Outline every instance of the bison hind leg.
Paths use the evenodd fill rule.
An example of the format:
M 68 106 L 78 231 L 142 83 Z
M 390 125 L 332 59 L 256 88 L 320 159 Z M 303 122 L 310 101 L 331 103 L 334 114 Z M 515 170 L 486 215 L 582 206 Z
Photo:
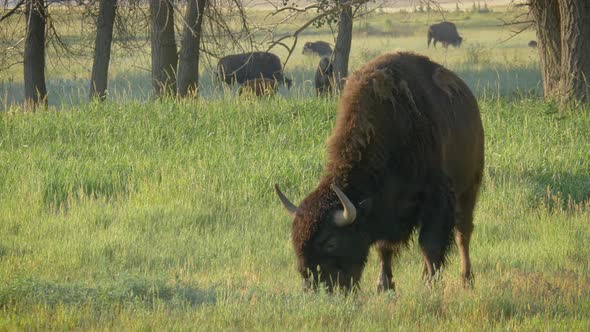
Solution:
M 437 273 L 444 264 L 452 241 L 453 229 L 455 225 L 455 195 L 447 180 L 446 183 L 429 194 L 425 199 L 423 208 L 422 223 L 419 236 L 419 243 L 423 253 L 425 266 L 423 271 L 429 283 L 437 277 Z
M 463 193 L 458 198 L 457 219 L 457 223 L 455 226 L 455 242 L 459 250 L 461 265 L 461 276 L 465 288 L 473 288 L 474 278 L 471 270 L 471 266 L 469 250 L 471 236 L 474 228 L 473 219 L 473 213 L 481 181 L 481 175 L 479 175 L 477 179 L 470 189 Z

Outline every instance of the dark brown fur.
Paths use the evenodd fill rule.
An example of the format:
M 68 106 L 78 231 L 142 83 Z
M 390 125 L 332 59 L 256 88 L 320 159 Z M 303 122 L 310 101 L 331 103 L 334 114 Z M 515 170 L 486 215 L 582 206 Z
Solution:
M 278 81 L 270 79 L 263 78 L 265 79 L 256 78 L 258 79 L 249 80 L 243 83 L 241 87 L 239 88 L 238 92 L 241 97 L 244 94 L 252 94 L 256 96 L 271 96 L 275 94 L 278 88 Z
M 432 39 L 434 40 L 433 45 L 435 48 L 438 41 L 443 42 L 443 47 L 447 48 L 449 44 L 455 47 L 459 47 L 461 45 L 463 38 L 458 35 L 457 29 L 454 23 L 445 21 L 445 22 L 438 23 L 430 26 L 427 33 L 427 44 L 429 48 Z
M 229 55 L 224 57 L 219 60 L 217 68 L 217 73 L 218 79 L 223 81 L 228 84 L 238 83 L 241 84 L 249 80 L 262 78 L 275 80 L 281 84 L 285 83 L 289 88 L 292 83 L 291 79 L 284 77 L 282 65 L 278 56 L 269 52 L 252 52 L 246 53 Z
M 478 191 L 481 183 L 484 163 L 484 137 L 477 103 L 468 87 L 456 75 L 425 57 L 409 53 L 384 54 L 364 65 L 349 77 L 341 97 L 335 126 L 327 144 L 327 162 L 324 176 L 315 190 L 307 196 L 297 208 L 292 226 L 292 241 L 298 260 L 298 268 L 306 283 L 316 286 L 323 281 L 331 291 L 334 287 L 348 288 L 358 283 L 365 265 L 370 246 L 375 245 L 381 259 L 381 271 L 378 282 L 379 289 L 393 289 L 391 261 L 417 230 L 424 257 L 424 273 L 430 280 L 445 261 L 454 228 L 456 242 L 460 250 L 462 275 L 466 282 L 470 281 L 469 241 L 473 226 L 472 217 Z M 334 225 L 334 214 L 343 208 L 330 184 L 338 185 L 357 208 L 358 214 L 355 222 L 347 227 Z
M 318 66 L 316 70 L 315 79 L 315 87 L 317 95 L 320 96 L 331 94 L 333 90 L 333 66 L 330 57 L 321 57 Z
M 314 42 L 306 42 L 304 45 L 302 54 L 315 54 L 321 56 L 319 57 L 327 56 L 331 56 L 332 52 L 332 49 L 329 43 L 322 41 L 318 41 Z

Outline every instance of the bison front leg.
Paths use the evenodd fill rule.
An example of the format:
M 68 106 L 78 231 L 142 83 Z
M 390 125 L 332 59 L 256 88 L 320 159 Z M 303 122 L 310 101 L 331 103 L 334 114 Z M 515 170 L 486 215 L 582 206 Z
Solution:
M 379 292 L 386 291 L 390 290 L 395 291 L 395 284 L 392 277 L 392 268 L 391 266 L 393 258 L 398 254 L 398 248 L 390 243 L 383 241 L 377 242 L 376 248 L 378 252 L 380 260 L 380 271 L 377 284 L 377 291 Z
M 424 257 L 424 274 L 429 283 L 434 279 L 437 273 L 444 263 L 450 246 L 452 242 L 453 228 L 455 224 L 455 195 L 449 184 L 446 183 L 438 188 L 438 190 L 433 190 L 425 199 L 422 211 L 422 225 L 419 237 L 419 241 Z

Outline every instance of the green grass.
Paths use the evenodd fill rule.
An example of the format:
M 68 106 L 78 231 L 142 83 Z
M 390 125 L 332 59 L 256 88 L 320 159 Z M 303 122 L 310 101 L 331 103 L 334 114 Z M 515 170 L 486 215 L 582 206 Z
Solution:
M 303 294 L 290 241 L 290 222 L 271 187 L 276 183 L 296 202 L 313 189 L 324 171 L 325 141 L 335 121 L 336 99 L 315 100 L 310 84 L 317 58 L 295 54 L 286 69 L 297 83 L 291 91 L 281 90 L 281 96 L 259 100 L 237 99 L 211 82 L 211 69 L 203 66 L 203 98 L 196 101 L 151 100 L 149 73 L 137 68 L 149 68 L 149 48 L 132 55 L 114 52 L 108 102 L 87 104 L 88 58 L 67 59 L 67 66 L 48 65 L 49 110 L 23 114 L 18 104 L 22 99 L 21 67 L 0 73 L 0 264 L 0 330 L 44 329 L 121 330 L 483 330 L 590 330 L 590 248 L 585 241 L 590 237 L 590 107 L 565 110 L 542 100 L 537 54 L 525 46 L 534 33 L 529 31 L 499 45 L 510 33 L 494 24 L 507 14 L 449 14 L 467 40 L 461 49 L 426 49 L 425 28 L 441 18 L 433 14 L 408 15 L 379 13 L 358 22 L 354 35 L 351 70 L 380 53 L 403 48 L 423 53 L 457 72 L 477 94 L 486 133 L 486 170 L 482 194 L 476 211 L 472 255 L 476 281 L 473 291 L 461 288 L 457 255 L 454 251 L 439 283 L 429 290 L 420 279 L 422 266 L 420 250 L 414 243 L 401 256 L 393 269 L 398 292 L 382 294 L 375 292 L 379 260 L 372 252 L 357 296 Z M 308 32 L 300 42 L 330 38 L 325 28 Z
M 528 40 L 534 39 L 535 32 L 530 29 L 506 41 L 517 26 L 501 27 L 501 20 L 510 21 L 518 12 L 499 11 L 489 14 L 457 13 L 445 13 L 445 18 L 456 23 L 460 33 L 466 40 L 460 49 L 426 48 L 426 33 L 428 26 L 443 19 L 439 13 L 406 14 L 377 12 L 356 20 L 349 65 L 351 71 L 380 54 L 400 50 L 414 51 L 425 55 L 459 73 L 477 94 L 510 98 L 528 95 L 540 96 L 542 92 L 541 78 L 537 51 L 527 47 Z M 80 24 L 81 17 L 70 9 L 66 12 L 59 7 L 52 6 L 49 11 L 55 18 L 56 29 L 64 35 L 63 39 L 81 54 L 67 56 L 52 47 L 48 48 L 46 75 L 49 105 L 57 108 L 66 107 L 77 107 L 87 102 L 92 56 L 87 49 L 80 47 L 79 43 L 87 43 L 90 50 L 93 46 L 92 21 L 89 17 L 83 17 L 85 24 Z M 149 37 L 143 27 L 144 21 L 133 21 L 138 30 L 131 50 L 121 46 L 117 32 L 110 65 L 108 89 L 109 98 L 119 102 L 142 101 L 150 98 L 151 92 Z M 303 44 L 308 41 L 323 40 L 334 44 L 335 40 L 328 27 L 307 29 L 301 36 L 296 48 L 285 68 L 286 75 L 294 79 L 294 87 L 289 91 L 282 89 L 281 94 L 288 98 L 306 98 L 314 95 L 313 81 L 318 57 L 301 55 Z M 15 65 L 9 69 L 0 71 L 0 111 L 9 109 L 23 103 L 24 95 L 22 65 Z M 201 64 L 200 95 L 208 99 L 234 98 L 237 88 L 223 90 L 214 79 L 216 60 L 205 55 Z M 22 25 L 19 30 L 6 29 L 5 33 L 0 32 L 0 47 L 4 48 L 15 44 L 24 34 Z M 266 17 L 268 12 L 252 11 L 250 20 L 256 23 L 278 21 L 281 17 Z M 290 24 L 278 27 L 277 36 L 290 32 L 309 18 L 303 15 Z M 284 60 L 287 56 L 286 50 L 280 46 L 271 50 Z M 218 51 L 222 54 L 236 53 L 240 50 L 226 48 Z M 8 27 L 13 27 L 12 21 L 2 22 Z M 23 52 L 21 42 L 15 51 Z M 0 59 L 0 69 L 5 64 Z
M 277 182 L 297 201 L 314 187 L 322 173 L 325 139 L 334 125 L 335 100 L 292 100 L 277 98 L 264 101 L 219 101 L 93 104 L 59 112 L 3 113 L 0 123 L 0 328 L 115 329 L 344 329 L 355 330 L 460 329 L 587 329 L 590 325 L 590 251 L 585 241 L 590 235 L 590 138 L 590 108 L 558 113 L 553 105 L 533 100 L 481 102 L 487 142 L 485 185 L 477 210 L 473 252 L 476 288 L 464 291 L 459 283 L 457 255 L 453 255 L 440 283 L 430 290 L 420 282 L 421 257 L 417 246 L 404 251 L 395 268 L 397 294 L 376 294 L 377 258 L 372 254 L 363 279 L 361 294 L 350 297 L 303 293 L 289 239 L 289 221 L 271 187 Z

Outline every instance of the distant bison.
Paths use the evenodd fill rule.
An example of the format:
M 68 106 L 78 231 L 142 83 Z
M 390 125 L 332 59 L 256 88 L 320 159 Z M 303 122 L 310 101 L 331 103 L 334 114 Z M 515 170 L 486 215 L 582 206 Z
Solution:
M 229 84 L 236 82 L 241 84 L 247 81 L 259 78 L 263 78 L 275 80 L 280 83 L 285 83 L 289 88 L 293 82 L 288 78 L 284 77 L 282 66 L 279 57 L 274 54 L 267 52 L 253 52 L 230 55 L 224 57 L 219 60 L 217 68 L 217 74 L 219 79 Z
M 321 57 L 315 74 L 315 85 L 316 93 L 318 96 L 322 96 L 333 93 L 333 67 L 332 62 L 329 56 Z
M 427 36 L 428 40 L 428 48 L 433 39 L 433 46 L 436 47 L 436 43 L 440 41 L 443 45 L 443 47 L 447 48 L 449 44 L 455 47 L 459 47 L 461 44 L 463 39 L 459 35 L 456 27 L 454 23 L 448 22 L 442 22 L 437 24 L 431 25 L 428 30 Z
M 278 83 L 275 79 L 257 78 L 256 79 L 245 81 L 239 89 L 238 92 L 240 96 L 244 94 L 250 94 L 258 96 L 270 96 L 275 94 L 278 88 Z
M 332 53 L 332 49 L 329 43 L 322 41 L 318 41 L 314 42 L 306 42 L 304 45 L 302 54 L 316 54 L 320 56 L 330 56 Z
M 318 187 L 297 206 L 290 202 L 275 184 L 275 192 L 292 218 L 291 237 L 298 263 L 298 269 L 307 287 L 315 289 L 324 285 L 330 291 L 336 288 L 349 289 L 358 285 L 372 244 L 376 247 L 381 263 L 378 290 L 394 289 L 391 264 L 401 249 L 406 247 L 413 234 L 417 232 L 424 259 L 424 275 L 430 281 L 445 262 L 454 234 L 461 258 L 461 275 L 467 286 L 471 281 L 469 246 L 473 225 L 473 213 L 482 179 L 484 164 L 484 134 L 477 101 L 465 83 L 453 73 L 425 57 L 409 53 L 393 53 L 380 56 L 361 67 L 349 77 L 340 98 L 334 129 L 327 143 L 327 163 Z
M 533 40 L 531 40 L 530 42 L 529 40 L 528 46 L 531 48 L 536 48 L 537 46 L 537 41 Z

